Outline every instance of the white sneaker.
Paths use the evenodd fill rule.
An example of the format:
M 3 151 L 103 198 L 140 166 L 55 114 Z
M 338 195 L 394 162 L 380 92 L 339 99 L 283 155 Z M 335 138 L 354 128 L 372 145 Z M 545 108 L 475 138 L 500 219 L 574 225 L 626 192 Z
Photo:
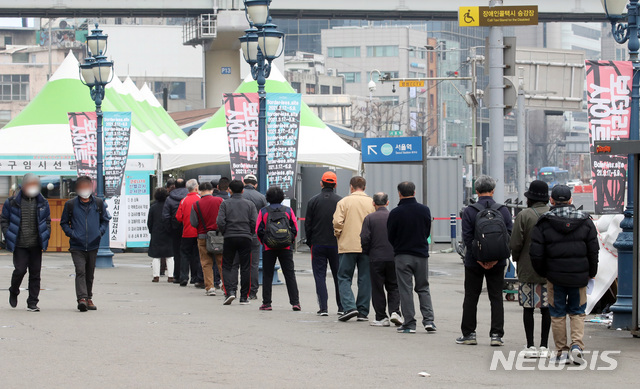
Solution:
M 401 326 L 403 323 L 403 317 L 399 315 L 400 314 L 394 312 L 394 313 L 391 314 L 390 322 L 394 324 L 396 326 Z
M 207 290 L 205 293 L 206 296 L 216 296 L 216 293 L 215 288 L 210 288 L 212 289 Z
M 532 359 L 539 358 L 540 354 L 538 350 L 535 346 L 531 346 L 531 347 L 525 349 L 521 351 L 521 355 L 525 358 L 528 359 Z
M 551 361 L 552 363 L 562 365 L 569 363 L 568 352 L 566 351 L 557 351 L 556 355 L 552 356 Z
M 389 327 L 390 325 L 390 320 L 387 318 L 384 319 L 379 321 L 372 321 L 370 322 L 370 326 L 383 327 Z
M 550 350 L 546 347 L 539 347 L 538 350 L 538 358 L 540 358 L 545 359 L 550 357 L 551 355 L 551 354 Z

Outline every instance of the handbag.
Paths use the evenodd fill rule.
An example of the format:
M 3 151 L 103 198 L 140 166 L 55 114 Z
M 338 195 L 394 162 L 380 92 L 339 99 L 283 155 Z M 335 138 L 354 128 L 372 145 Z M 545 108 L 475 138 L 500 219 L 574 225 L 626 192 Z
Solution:
M 223 252 L 224 237 L 217 231 L 207 231 L 205 242 L 206 244 L 206 250 L 211 254 L 217 255 L 218 254 L 222 254 Z M 198 201 L 196 204 L 199 216 L 199 222 L 202 223 L 203 229 L 207 230 L 203 220 L 203 215 L 199 203 Z

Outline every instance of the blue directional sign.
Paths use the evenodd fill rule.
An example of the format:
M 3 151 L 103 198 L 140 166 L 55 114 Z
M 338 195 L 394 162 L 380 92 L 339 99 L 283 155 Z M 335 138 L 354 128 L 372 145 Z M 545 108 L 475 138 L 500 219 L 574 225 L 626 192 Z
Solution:
M 366 138 L 362 139 L 362 161 L 366 163 L 411 162 L 421 162 L 423 159 L 422 137 L 394 137 L 392 138 Z

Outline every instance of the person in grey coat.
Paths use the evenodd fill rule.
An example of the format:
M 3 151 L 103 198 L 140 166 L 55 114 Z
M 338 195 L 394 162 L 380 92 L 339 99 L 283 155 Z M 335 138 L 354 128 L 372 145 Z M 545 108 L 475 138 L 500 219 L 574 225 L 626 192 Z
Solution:
M 248 200 L 255 204 L 256 210 L 259 211 L 268 205 L 265 196 L 256 189 L 258 185 L 256 176 L 252 174 L 248 174 L 243 178 L 244 186 L 244 191 L 242 195 L 243 198 Z M 252 239 L 252 247 L 251 254 L 253 259 L 251 269 L 251 288 L 249 298 L 253 300 L 257 299 L 257 295 L 259 287 L 259 260 L 262 254 L 261 245 L 256 235 Z M 238 261 L 237 256 L 235 261 Z

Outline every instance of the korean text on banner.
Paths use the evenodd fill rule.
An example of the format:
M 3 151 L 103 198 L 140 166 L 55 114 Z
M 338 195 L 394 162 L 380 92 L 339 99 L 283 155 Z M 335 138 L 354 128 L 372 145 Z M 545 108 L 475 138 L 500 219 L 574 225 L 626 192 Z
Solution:
M 127 161 L 129 149 L 131 130 L 131 112 L 105 112 L 103 121 L 104 123 L 104 145 L 105 161 L 104 165 L 105 187 L 105 197 L 110 198 L 121 194 L 122 183 Z
M 268 177 L 268 186 L 276 185 L 282 188 L 287 198 L 295 198 L 295 189 L 297 165 L 298 145 L 300 126 L 301 95 L 293 93 L 269 93 L 267 97 L 266 106 L 267 128 L 267 155 Z
M 627 156 L 618 156 L 602 155 L 594 153 L 594 141 L 628 139 L 630 130 L 630 109 L 633 67 L 631 62 L 623 61 L 586 61 L 587 91 L 587 103 L 591 149 L 593 192 L 596 214 L 615 214 L 622 213 L 624 206 L 625 191 L 627 170 Z
M 257 93 L 251 93 L 247 94 L 224 94 L 225 111 L 227 127 L 230 157 L 230 168 L 233 179 L 241 179 L 247 174 L 257 174 L 258 148 L 258 129 L 259 97 Z
M 97 175 L 97 141 L 96 116 L 96 112 L 70 112 L 68 115 L 70 126 L 72 142 L 76 163 L 78 176 L 88 175 L 95 182 Z
M 149 175 L 143 172 L 133 172 L 126 175 L 126 199 L 123 203 L 126 208 L 124 215 L 127 220 L 127 247 L 148 247 L 150 239 L 149 233 L 147 227 L 147 221 L 150 202 L 150 179 Z
M 109 230 L 110 247 L 122 249 L 126 248 L 127 228 L 127 218 L 125 217 L 123 212 L 126 206 L 126 196 L 114 196 L 105 200 L 112 217 L 110 221 Z

